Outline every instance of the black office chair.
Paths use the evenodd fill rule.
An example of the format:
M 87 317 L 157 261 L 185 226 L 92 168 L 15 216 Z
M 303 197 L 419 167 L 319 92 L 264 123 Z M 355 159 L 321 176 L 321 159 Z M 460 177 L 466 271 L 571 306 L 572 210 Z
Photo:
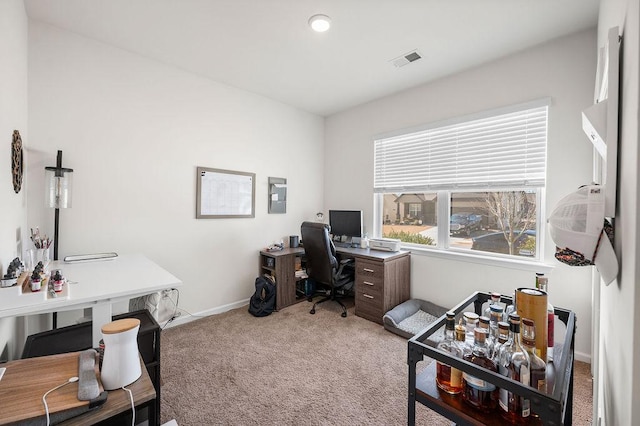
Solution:
M 323 299 L 315 303 L 309 313 L 315 314 L 316 305 L 331 300 L 337 302 L 342 308 L 342 318 L 347 316 L 346 306 L 337 298 L 347 296 L 354 284 L 354 274 L 353 259 L 349 259 L 338 262 L 334 245 L 329 236 L 329 226 L 323 223 L 313 222 L 303 222 L 301 226 L 301 234 L 307 262 L 307 275 L 317 283 L 327 285 L 330 289 L 330 293 Z

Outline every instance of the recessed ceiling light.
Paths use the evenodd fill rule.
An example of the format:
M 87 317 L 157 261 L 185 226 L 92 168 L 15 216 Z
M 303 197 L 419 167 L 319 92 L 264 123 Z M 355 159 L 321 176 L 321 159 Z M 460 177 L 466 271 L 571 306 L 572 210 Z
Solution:
M 309 24 L 314 31 L 319 32 L 325 32 L 330 28 L 331 24 L 331 18 L 326 15 L 320 14 L 312 16 L 309 20 Z

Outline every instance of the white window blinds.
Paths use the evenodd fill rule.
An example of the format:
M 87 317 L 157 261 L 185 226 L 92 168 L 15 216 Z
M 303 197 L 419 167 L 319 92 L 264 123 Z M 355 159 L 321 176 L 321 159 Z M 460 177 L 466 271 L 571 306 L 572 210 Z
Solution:
M 436 190 L 457 190 L 485 188 L 540 187 L 545 186 L 546 166 L 547 122 L 549 99 L 543 100 L 483 114 L 482 118 L 465 118 L 429 126 L 420 129 L 375 140 L 374 179 L 374 192 L 383 193 L 422 192 Z

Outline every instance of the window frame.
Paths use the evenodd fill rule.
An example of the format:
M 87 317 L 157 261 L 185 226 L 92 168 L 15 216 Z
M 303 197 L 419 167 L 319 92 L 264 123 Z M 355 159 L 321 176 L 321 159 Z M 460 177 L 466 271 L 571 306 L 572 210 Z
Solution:
M 447 120 L 375 136 L 374 141 L 396 137 L 401 137 L 412 133 L 485 118 L 545 106 L 546 110 L 545 152 L 544 159 L 545 178 L 542 185 L 500 187 L 488 186 L 473 188 L 468 187 L 463 189 L 449 188 L 407 188 L 402 191 L 395 190 L 387 191 L 376 189 L 374 183 L 374 215 L 373 235 L 379 238 L 382 234 L 384 209 L 384 194 L 392 194 L 435 193 L 437 198 L 437 240 L 435 246 L 401 242 L 401 247 L 417 254 L 460 260 L 487 265 L 493 265 L 542 272 L 550 272 L 553 268 L 545 263 L 545 202 L 548 143 L 548 135 L 550 98 L 544 98 L 538 100 Z M 536 252 L 533 258 L 522 256 L 471 250 L 466 248 L 451 247 L 450 233 L 451 197 L 454 193 L 469 192 L 520 191 L 518 190 L 534 190 L 536 195 Z M 374 148 L 374 159 L 376 154 Z

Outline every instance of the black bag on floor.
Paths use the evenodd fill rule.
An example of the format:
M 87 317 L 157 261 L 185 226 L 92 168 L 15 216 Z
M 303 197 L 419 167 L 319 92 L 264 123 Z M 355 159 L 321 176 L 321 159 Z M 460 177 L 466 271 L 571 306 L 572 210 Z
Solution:
M 274 311 L 276 299 L 276 286 L 272 279 L 268 276 L 261 276 L 256 278 L 255 285 L 255 292 L 250 299 L 248 312 L 257 317 L 261 317 L 269 315 Z

